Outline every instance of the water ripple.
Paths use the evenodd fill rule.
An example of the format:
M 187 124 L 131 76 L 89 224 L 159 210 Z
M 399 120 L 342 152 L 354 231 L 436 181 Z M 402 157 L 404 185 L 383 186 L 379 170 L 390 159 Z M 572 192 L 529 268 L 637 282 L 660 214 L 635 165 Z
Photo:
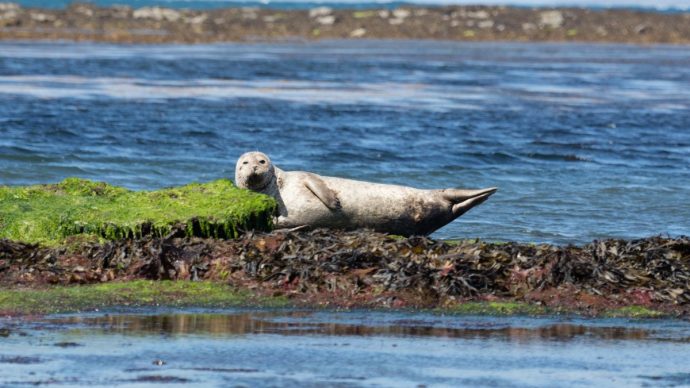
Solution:
M 597 237 L 638 237 L 657 233 L 690 234 L 690 130 L 690 53 L 686 48 L 667 46 L 586 45 L 423 42 L 325 42 L 302 44 L 154 45 L 150 46 L 58 43 L 0 43 L 0 184 L 25 184 L 56 181 L 72 175 L 107 181 L 140 190 L 233 176 L 235 158 L 247 150 L 263 149 L 284 169 L 310 170 L 329 175 L 424 187 L 500 187 L 500 191 L 483 205 L 437 233 L 437 237 L 480 237 L 500 240 L 582 242 Z

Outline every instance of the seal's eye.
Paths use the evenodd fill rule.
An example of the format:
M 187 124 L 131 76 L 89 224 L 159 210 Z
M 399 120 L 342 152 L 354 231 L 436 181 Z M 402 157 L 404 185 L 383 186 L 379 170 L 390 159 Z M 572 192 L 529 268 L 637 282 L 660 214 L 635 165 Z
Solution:
M 264 164 L 267 162 L 264 160 L 260 160 L 259 162 L 260 164 Z
M 243 164 L 243 165 L 247 165 L 248 163 L 248 161 L 244 161 Z

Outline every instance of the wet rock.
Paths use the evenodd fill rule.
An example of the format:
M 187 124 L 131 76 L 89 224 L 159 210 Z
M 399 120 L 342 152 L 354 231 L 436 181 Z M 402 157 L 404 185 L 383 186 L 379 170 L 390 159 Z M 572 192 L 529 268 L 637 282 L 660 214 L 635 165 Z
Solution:
M 331 15 L 327 15 L 329 16 L 322 16 L 315 18 L 315 20 L 318 24 L 325 25 L 332 25 L 334 24 L 336 20 L 335 16 Z
M 12 21 L 18 18 L 21 11 L 19 10 L 21 9 L 19 5 L 15 3 L 0 3 L 0 22 L 5 22 Z
M 9 337 L 9 336 L 11 332 L 9 328 L 0 328 L 0 337 Z
M 31 12 L 29 15 L 32 20 L 40 23 L 51 22 L 55 21 L 57 19 L 54 15 L 46 13 L 41 13 Z
M 651 26 L 643 23 L 636 26 L 635 25 L 634 32 L 637 34 L 645 34 L 651 31 Z
M 258 13 L 259 9 L 257 8 L 249 7 L 246 7 L 242 8 L 242 17 L 243 19 L 254 20 L 258 18 Z
M 522 30 L 525 31 L 533 31 L 537 29 L 537 25 L 533 23 L 523 23 L 521 26 Z
M 273 23 L 280 19 L 280 16 L 274 15 L 268 15 L 263 17 L 263 21 L 267 23 Z
M 73 12 L 89 18 L 94 16 L 94 12 L 93 8 L 83 4 L 79 4 L 72 6 L 69 10 Z
M 393 17 L 388 20 L 389 24 L 394 25 L 400 25 L 404 23 L 407 17 L 408 18 L 411 14 L 410 10 L 399 8 L 392 11 L 392 16 Z
M 131 7 L 127 6 L 119 5 L 115 5 L 110 8 L 111 13 L 110 13 L 113 18 L 123 19 L 128 18 L 132 15 L 133 11 Z
M 127 380 L 131 382 L 150 383 L 161 383 L 174 384 L 187 383 L 191 381 L 189 379 L 173 376 L 149 375 L 144 376 L 140 376 L 135 379 Z
M 0 2 L 0 12 L 7 11 L 17 11 L 21 9 L 20 5 L 16 3 L 4 2 Z
M 463 15 L 469 18 L 480 19 L 488 19 L 490 16 L 488 12 L 483 10 L 479 10 L 481 11 L 468 11 Z
M 0 364 L 14 364 L 25 365 L 38 364 L 43 363 L 41 359 L 37 357 L 17 356 L 0 356 Z
M 133 12 L 133 17 L 136 19 L 151 19 L 157 21 L 163 21 L 174 22 L 178 21 L 182 17 L 181 13 L 173 9 L 158 7 L 144 7 L 138 9 Z
M 484 20 L 477 23 L 477 27 L 484 29 L 491 28 L 494 26 L 494 21 L 492 20 Z
M 73 342 L 57 342 L 59 343 L 55 343 L 54 346 L 63 348 L 67 348 L 78 347 L 83 346 L 83 345 Z
M 157 359 L 153 361 L 152 364 L 158 366 L 162 366 L 167 364 L 164 360 L 158 359 Z
M 399 19 L 404 19 L 410 16 L 411 14 L 411 12 L 409 10 L 401 8 L 397 8 L 399 9 L 394 9 L 392 12 L 393 17 Z
M 309 10 L 309 16 L 310 18 L 314 18 L 326 16 L 331 15 L 333 11 L 331 8 L 323 6 L 324 7 L 317 7 Z
M 555 10 L 551 11 L 544 11 L 539 14 L 539 22 L 540 26 L 556 29 L 562 27 L 564 21 L 564 17 L 562 12 Z
M 17 11 L 13 10 L 8 10 L 4 11 L 0 10 L 0 21 L 10 21 L 14 20 L 19 17 L 19 13 Z
M 360 38 L 366 35 L 367 30 L 363 28 L 359 28 L 350 32 L 350 37 L 356 38 Z
M 208 14 L 202 13 L 202 14 L 191 17 L 184 18 L 186 23 L 195 25 L 202 24 L 208 19 Z

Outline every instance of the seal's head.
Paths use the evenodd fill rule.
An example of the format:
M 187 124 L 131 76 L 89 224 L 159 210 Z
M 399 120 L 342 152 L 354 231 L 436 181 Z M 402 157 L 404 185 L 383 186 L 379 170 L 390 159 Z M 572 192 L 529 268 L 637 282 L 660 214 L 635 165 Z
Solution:
M 240 156 L 236 164 L 235 179 L 235 183 L 238 187 L 256 191 L 260 191 L 267 187 L 274 178 L 275 174 L 274 166 L 268 156 L 260 152 L 248 152 Z

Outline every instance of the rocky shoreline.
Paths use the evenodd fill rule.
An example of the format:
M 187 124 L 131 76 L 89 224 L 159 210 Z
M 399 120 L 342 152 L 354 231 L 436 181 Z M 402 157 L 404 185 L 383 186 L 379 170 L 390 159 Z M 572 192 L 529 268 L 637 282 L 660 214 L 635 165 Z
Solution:
M 655 237 L 637 240 L 603 240 L 580 246 L 556 246 L 545 244 L 493 243 L 471 240 L 456 242 L 437 241 L 422 237 L 404 238 L 366 231 L 346 232 L 327 230 L 263 233 L 248 233 L 237 239 L 225 240 L 183 237 L 175 232 L 164 238 L 128 239 L 101 244 L 77 242 L 72 246 L 49 248 L 0 239 L 0 288 L 7 290 L 36 289 L 58 285 L 100 284 L 141 279 L 152 280 L 184 280 L 217 282 L 261 298 L 286 298 L 294 306 L 353 308 L 432 308 L 453 309 L 465 303 L 483 302 L 518 303 L 553 312 L 573 312 L 593 316 L 612 309 L 639 307 L 687 318 L 690 313 L 690 239 Z
M 455 6 L 433 7 L 409 6 L 392 9 L 385 8 L 348 10 L 320 7 L 309 10 L 283 10 L 252 8 L 232 8 L 208 10 L 186 10 L 151 7 L 135 9 L 125 6 L 102 7 L 86 4 L 74 4 L 62 10 L 24 8 L 14 3 L 0 3 L 0 40 L 62 40 L 125 43 L 197 43 L 337 39 L 426 39 L 464 41 L 610 42 L 644 44 L 658 43 L 677 44 L 690 44 L 690 13 L 666 13 L 636 10 L 616 9 L 597 10 L 573 8 L 545 9 L 478 6 Z

